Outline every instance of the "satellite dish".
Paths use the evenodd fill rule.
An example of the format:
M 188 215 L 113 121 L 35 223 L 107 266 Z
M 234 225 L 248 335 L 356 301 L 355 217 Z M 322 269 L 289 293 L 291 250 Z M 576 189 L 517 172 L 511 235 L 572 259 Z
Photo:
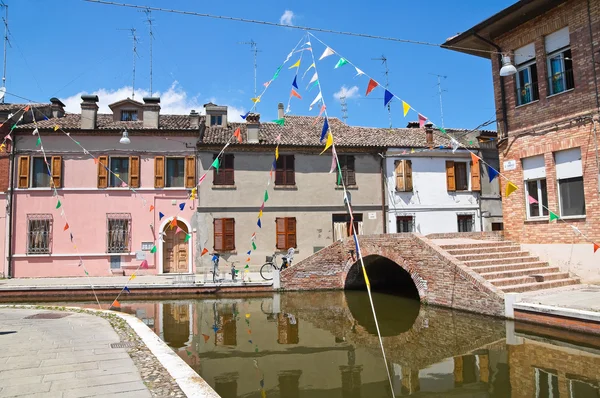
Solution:
M 6 92 L 6 88 L 5 87 L 1 87 L 0 90 L 0 99 L 1 101 L 4 97 Z

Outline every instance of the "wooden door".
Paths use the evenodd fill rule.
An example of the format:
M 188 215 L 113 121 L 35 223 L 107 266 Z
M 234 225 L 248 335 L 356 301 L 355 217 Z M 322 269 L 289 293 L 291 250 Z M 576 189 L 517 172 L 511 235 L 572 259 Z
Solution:
M 167 224 L 164 231 L 165 233 L 163 251 L 163 273 L 189 273 L 188 262 L 188 250 L 189 240 L 186 244 L 185 239 L 188 232 L 187 226 L 183 222 L 178 220 L 178 227 L 182 230 L 177 233 L 178 229 L 177 227 L 171 228 L 170 224 Z

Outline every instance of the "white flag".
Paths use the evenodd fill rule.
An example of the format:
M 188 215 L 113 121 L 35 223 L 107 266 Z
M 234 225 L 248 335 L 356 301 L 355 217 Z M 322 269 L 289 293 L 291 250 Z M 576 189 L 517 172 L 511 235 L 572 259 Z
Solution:
M 290 52 L 287 56 L 285 61 L 283 62 L 285 63 L 290 59 L 293 54 L 293 52 Z
M 364 72 L 358 68 L 356 66 L 355 69 L 357 73 L 356 76 L 359 76 L 364 74 Z
M 303 80 L 305 76 L 310 69 L 315 67 L 315 65 L 313 62 L 307 69 L 304 73 L 302 77 Z
M 314 82 L 318 79 L 318 75 L 316 71 L 308 84 L 309 84 L 309 85 Z
M 329 56 L 334 54 L 335 52 L 329 47 L 327 47 L 319 59 L 320 60 L 321 60 Z
M 319 101 L 322 100 L 322 94 L 320 91 L 319 93 L 316 97 L 311 104 L 309 108 L 309 110 L 312 110 L 313 106 Z
M 458 141 L 455 139 L 451 137 L 451 140 L 452 152 L 455 153 L 459 146 L 460 145 Z
M 37 127 L 36 127 L 33 132 L 32 135 L 37 135 L 39 132 Z
M 333 147 L 332 150 L 332 162 L 330 172 L 329 172 L 330 174 L 334 172 L 336 168 L 337 163 L 336 162 L 336 154 L 335 147 Z

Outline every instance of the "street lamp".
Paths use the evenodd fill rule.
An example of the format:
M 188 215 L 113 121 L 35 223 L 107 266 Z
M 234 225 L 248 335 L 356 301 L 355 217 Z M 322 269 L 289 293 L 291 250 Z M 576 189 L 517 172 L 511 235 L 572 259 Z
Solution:
M 500 70 L 500 76 L 506 77 L 507 76 L 513 75 L 517 73 L 517 70 L 514 65 L 512 65 L 511 61 L 510 56 L 503 56 L 502 59 L 502 66 Z
M 131 143 L 131 142 L 128 136 L 128 131 L 125 129 L 122 134 L 122 137 L 119 142 L 122 144 L 126 145 Z

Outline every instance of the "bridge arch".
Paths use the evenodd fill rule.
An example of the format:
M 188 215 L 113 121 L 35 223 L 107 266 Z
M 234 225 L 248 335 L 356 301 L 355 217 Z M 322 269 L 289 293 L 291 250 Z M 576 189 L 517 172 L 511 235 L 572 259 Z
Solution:
M 363 255 L 363 259 L 372 290 L 398 295 L 422 301 L 426 300 L 426 282 L 413 271 L 407 268 L 406 261 L 400 258 L 391 258 L 378 254 Z M 344 290 L 365 290 L 366 286 L 361 266 L 360 259 L 353 262 L 348 262 L 343 272 Z

